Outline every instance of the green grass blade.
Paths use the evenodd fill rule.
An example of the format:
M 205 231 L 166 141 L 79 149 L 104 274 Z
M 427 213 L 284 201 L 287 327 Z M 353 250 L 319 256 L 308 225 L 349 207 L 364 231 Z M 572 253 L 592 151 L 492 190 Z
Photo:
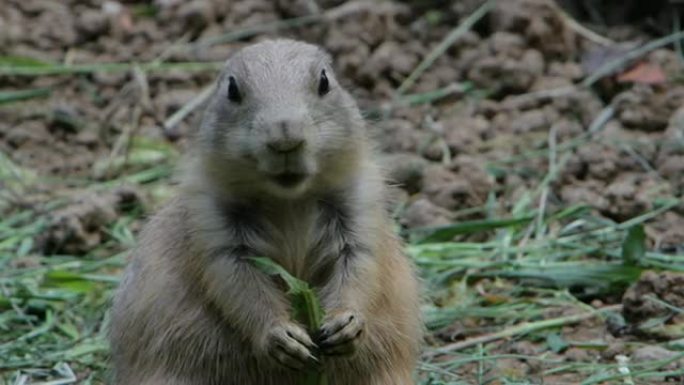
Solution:
M 630 228 L 622 245 L 622 257 L 623 263 L 627 266 L 637 266 L 640 260 L 642 260 L 646 252 L 646 237 L 643 225 L 637 225 Z
M 62 65 L 64 64 L 38 66 L 32 65 L 4 65 L 0 63 L 0 75 L 5 76 L 24 76 L 31 77 L 55 75 L 62 75 L 85 74 L 100 72 L 125 72 L 133 70 L 134 67 L 139 67 L 143 72 L 159 71 L 161 72 L 175 70 L 199 72 L 206 71 L 217 71 L 223 66 L 223 62 L 188 62 L 166 63 L 151 62 L 149 63 L 111 63 L 89 64 Z
M 55 64 L 51 63 L 30 57 L 20 56 L 6 55 L 8 56 L 0 56 L 0 67 L 7 67 L 11 66 L 16 67 L 44 67 L 53 65 Z
M 524 217 L 507 219 L 489 220 L 479 220 L 469 221 L 442 226 L 425 228 L 418 228 L 410 230 L 410 233 L 416 234 L 420 238 L 414 243 L 418 244 L 440 242 L 445 242 L 450 240 L 457 235 L 469 234 L 484 231 L 526 224 L 534 219 L 534 215 L 529 215 Z
M 545 266 L 526 266 L 513 269 L 500 269 L 474 274 L 472 276 L 507 278 L 520 279 L 542 287 L 567 288 L 576 290 L 583 289 L 585 294 L 593 295 L 619 292 L 639 278 L 643 269 L 633 266 L 626 266 L 622 264 L 584 261 L 570 262 L 556 263 Z
M 0 104 L 6 104 L 14 102 L 21 101 L 34 98 L 43 97 L 48 97 L 51 93 L 51 89 L 47 88 L 40 88 L 36 89 L 32 89 L 13 91 L 0 91 Z

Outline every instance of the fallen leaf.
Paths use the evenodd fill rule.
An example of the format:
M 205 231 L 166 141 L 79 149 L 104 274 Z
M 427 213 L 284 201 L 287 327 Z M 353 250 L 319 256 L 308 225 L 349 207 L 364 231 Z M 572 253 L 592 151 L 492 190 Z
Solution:
M 666 75 L 660 66 L 656 64 L 645 62 L 640 62 L 629 70 L 619 75 L 617 79 L 619 82 L 624 83 L 629 82 L 653 85 L 654 84 L 663 84 L 666 80 Z

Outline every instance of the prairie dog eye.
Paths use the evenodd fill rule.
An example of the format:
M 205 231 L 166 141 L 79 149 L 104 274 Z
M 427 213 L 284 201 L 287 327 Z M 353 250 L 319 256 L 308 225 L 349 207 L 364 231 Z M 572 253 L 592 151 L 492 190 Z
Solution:
M 319 96 L 323 96 L 328 93 L 330 89 L 329 82 L 327 75 L 325 70 L 322 70 L 320 76 L 318 88 L 318 92 Z
M 228 99 L 231 101 L 236 103 L 240 103 L 242 99 L 235 77 L 231 76 L 229 76 L 228 95 Z

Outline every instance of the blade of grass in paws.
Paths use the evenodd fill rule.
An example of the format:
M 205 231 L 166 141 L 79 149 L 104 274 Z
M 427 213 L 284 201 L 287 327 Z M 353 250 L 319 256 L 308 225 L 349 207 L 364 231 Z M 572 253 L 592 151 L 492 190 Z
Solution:
M 314 291 L 309 287 L 308 283 L 293 276 L 281 266 L 269 258 L 259 257 L 250 258 L 255 266 L 266 274 L 279 276 L 286 284 L 288 288 L 287 294 L 290 296 L 293 312 L 293 317 L 300 322 L 305 324 L 310 334 L 316 333 L 319 329 L 321 325 L 323 317 L 323 312 L 318 299 Z M 323 372 L 312 371 L 307 374 L 304 385 L 328 385 L 327 375 Z

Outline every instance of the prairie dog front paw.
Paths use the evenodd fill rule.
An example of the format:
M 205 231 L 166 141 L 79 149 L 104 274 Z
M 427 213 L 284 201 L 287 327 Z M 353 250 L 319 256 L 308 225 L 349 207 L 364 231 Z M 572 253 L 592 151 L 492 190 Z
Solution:
M 265 350 L 272 359 L 282 366 L 295 370 L 299 370 L 303 369 L 307 366 L 317 362 L 317 359 L 313 356 L 311 352 L 316 346 L 311 339 L 305 330 L 293 322 L 282 322 L 274 325 L 267 333 L 265 344 Z
M 359 341 L 359 337 L 362 335 L 364 328 L 364 321 L 358 312 L 352 311 L 345 311 L 340 313 L 333 315 L 326 320 L 320 330 L 319 335 L 319 347 L 322 353 L 326 355 L 350 355 L 355 352 Z

